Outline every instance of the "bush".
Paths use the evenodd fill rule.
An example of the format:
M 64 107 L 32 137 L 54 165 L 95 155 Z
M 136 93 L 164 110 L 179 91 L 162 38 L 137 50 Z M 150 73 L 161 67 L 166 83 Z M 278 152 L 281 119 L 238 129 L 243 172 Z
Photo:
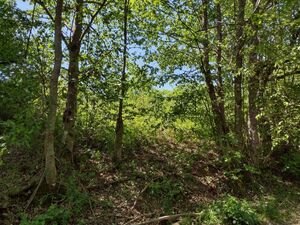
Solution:
M 270 199 L 266 201 L 259 204 L 258 209 L 259 213 L 263 215 L 265 217 L 273 221 L 279 222 L 283 222 L 282 219 L 282 215 L 278 208 L 278 202 L 275 200 L 277 199 Z
M 22 218 L 20 224 L 21 225 L 43 225 L 51 223 L 53 225 L 66 225 L 70 219 L 71 218 L 71 214 L 70 210 L 66 209 L 63 208 L 54 204 L 52 204 L 48 209 L 46 212 L 36 216 L 36 217 L 31 220 L 29 220 L 26 216 L 22 216 Z
M 45 212 L 35 216 L 31 221 L 26 215 L 22 215 L 21 220 L 21 225 L 43 225 L 47 224 L 56 225 L 64 225 L 69 224 L 71 219 L 76 215 L 75 219 L 78 218 L 80 214 L 87 205 L 89 201 L 88 195 L 84 192 L 81 192 L 76 183 L 73 177 L 70 177 L 66 184 L 66 193 L 61 197 L 64 201 L 64 206 L 59 206 L 53 203 Z M 48 198 L 52 196 L 46 195 L 45 197 Z
M 300 178 L 300 153 L 298 152 L 292 152 L 282 157 L 283 165 L 283 171 L 284 171 L 296 178 Z
M 75 181 L 73 177 L 70 177 L 67 182 L 67 190 L 65 198 L 66 198 L 66 201 L 72 210 L 72 212 L 76 214 L 80 213 L 85 206 L 89 203 L 89 197 L 87 193 L 81 191 Z
M 225 224 L 232 225 L 230 224 L 241 225 L 256 225 L 261 224 L 259 220 L 258 215 L 255 211 L 247 201 L 240 201 L 232 196 L 228 196 L 223 199 L 212 204 L 209 208 L 205 209 L 203 214 L 200 218 L 200 223 L 209 224 Z
M 223 200 L 221 204 L 224 217 L 223 219 L 226 223 L 230 224 L 243 225 L 255 225 L 259 224 L 259 222 L 258 217 L 256 213 L 247 201 L 239 201 L 235 198 L 231 196 L 230 196 Z
M 148 191 L 150 195 L 150 196 L 155 197 L 155 198 L 160 200 L 164 209 L 164 210 L 169 211 L 175 201 L 179 199 L 181 194 L 182 194 L 183 188 L 181 184 L 173 182 L 173 181 L 167 178 L 164 178 L 160 181 L 152 182 L 149 186 Z
M 25 111 L 20 114 L 15 115 L 13 120 L 1 121 L 0 122 L 0 129 L 2 126 L 4 133 L 3 138 L 7 146 L 10 147 L 12 146 L 22 148 L 33 149 L 33 145 L 38 143 L 37 142 L 38 138 L 41 132 L 42 126 L 42 120 L 40 119 L 36 119 L 36 117 L 35 112 L 34 112 L 30 110 L 23 110 Z

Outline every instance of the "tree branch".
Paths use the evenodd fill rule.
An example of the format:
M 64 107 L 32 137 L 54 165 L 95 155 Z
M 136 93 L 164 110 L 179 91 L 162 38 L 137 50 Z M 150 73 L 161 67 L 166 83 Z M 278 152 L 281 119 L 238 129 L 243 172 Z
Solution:
M 40 0 L 36 0 L 38 1 L 34 1 L 37 3 L 41 6 L 49 17 L 52 22 L 55 23 L 55 22 L 54 18 L 49 10 L 46 6 L 43 1 Z M 62 32 L 61 36 L 62 34 L 62 39 L 69 50 L 69 43 L 63 34 Z
M 103 2 L 101 3 L 96 2 L 92 1 L 87 1 L 84 3 L 91 3 L 100 4 L 100 6 L 97 11 L 93 14 L 91 19 L 88 24 L 86 28 L 83 32 L 81 36 L 80 41 L 82 41 L 82 40 L 86 34 L 87 34 L 93 23 L 95 19 L 99 13 L 104 7 L 105 6 L 109 3 L 108 2 L 107 0 L 103 0 Z
M 17 60 L 12 60 L 10 61 L 0 61 L 0 65 L 9 65 L 17 62 L 15 61 Z

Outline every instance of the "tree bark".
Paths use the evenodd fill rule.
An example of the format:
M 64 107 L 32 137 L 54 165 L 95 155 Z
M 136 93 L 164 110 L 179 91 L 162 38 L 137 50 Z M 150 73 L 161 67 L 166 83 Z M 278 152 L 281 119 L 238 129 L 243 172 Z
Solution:
M 57 109 L 58 87 L 58 79 L 60 74 L 62 61 L 62 16 L 63 0 L 57 0 L 55 12 L 56 13 L 55 18 L 55 28 L 54 47 L 55 45 L 54 54 L 54 65 L 51 77 L 50 84 L 50 97 L 48 113 L 48 117 L 46 126 L 44 143 L 45 159 L 45 177 L 47 185 L 52 188 L 56 186 L 57 178 L 57 172 L 55 160 L 54 139 L 54 135 L 56 120 Z
M 216 6 L 217 19 L 216 23 L 217 35 L 218 42 L 217 53 L 216 64 L 217 62 L 217 73 L 218 83 L 217 90 L 219 109 L 220 113 L 220 117 L 223 135 L 224 135 L 228 134 L 229 130 L 225 114 L 225 109 L 224 105 L 225 101 L 224 90 L 223 84 L 222 69 L 222 44 L 223 40 L 222 23 L 222 14 L 221 7 L 220 3 L 217 3 Z
M 69 45 L 69 56 L 68 79 L 68 87 L 66 105 L 63 117 L 64 131 L 63 143 L 64 143 L 68 151 L 70 157 L 66 157 L 72 162 L 74 162 L 74 154 L 75 132 L 75 120 L 77 109 L 77 97 L 79 77 L 79 60 L 81 45 L 82 26 L 83 14 L 82 10 L 83 4 L 83 0 L 76 0 L 76 9 L 75 26 L 75 30 L 72 37 L 71 41 Z
M 236 66 L 236 72 L 234 82 L 234 87 L 235 109 L 235 132 L 238 142 L 240 148 L 244 148 L 244 128 L 243 107 L 242 84 L 243 77 L 242 74 L 241 70 L 243 67 L 243 48 L 244 42 L 243 38 L 244 30 L 244 20 L 246 0 L 238 0 L 238 9 L 236 21 L 236 47 L 235 51 L 236 57 L 235 56 Z
M 84 30 L 82 25 L 83 21 L 83 0 L 76 0 L 75 30 L 74 31 L 70 42 L 65 42 L 69 50 L 69 56 L 68 79 L 68 87 L 66 104 L 63 117 L 64 133 L 62 142 L 66 146 L 68 153 L 66 158 L 74 164 L 74 159 L 75 129 L 75 125 L 77 109 L 77 100 L 79 77 L 79 60 L 82 40 L 89 31 L 95 19 L 102 9 L 106 6 L 108 1 L 104 0 L 101 4 L 99 2 L 99 7 L 92 16 L 90 20 Z
M 252 22 L 251 25 L 253 32 L 252 41 L 253 49 L 250 53 L 249 61 L 250 65 L 254 65 L 254 71 L 250 75 L 248 82 L 248 108 L 249 106 L 248 115 L 248 133 L 249 143 L 251 151 L 250 156 L 255 163 L 257 160 L 257 152 L 260 146 L 260 142 L 259 137 L 257 116 L 259 112 L 257 105 L 257 101 L 259 88 L 259 80 L 260 72 L 258 60 L 258 54 L 256 53 L 257 47 L 259 43 L 258 32 L 258 26 Z M 252 0 L 253 8 L 256 9 L 254 13 L 259 13 L 259 8 L 255 6 L 256 4 L 256 0 Z
M 118 115 L 116 123 L 115 134 L 115 143 L 113 157 L 116 162 L 120 161 L 122 157 L 122 149 L 123 131 L 124 129 L 122 113 L 123 115 L 123 100 L 125 96 L 126 89 L 125 85 L 126 79 L 126 73 L 127 53 L 127 24 L 128 14 L 129 0 L 124 0 L 124 25 L 123 36 L 124 40 L 123 47 L 123 64 L 121 80 L 121 84 L 119 100 L 119 106 Z
M 205 33 L 205 40 L 203 41 L 204 53 L 203 62 L 201 62 L 201 69 L 204 76 L 210 99 L 211 103 L 212 111 L 214 116 L 215 132 L 214 132 L 217 139 L 219 145 L 222 145 L 222 137 L 228 132 L 226 126 L 227 128 L 224 109 L 224 104 L 222 104 L 222 100 L 218 102 L 218 97 L 216 91 L 216 89 L 213 83 L 214 82 L 212 76 L 209 63 L 209 55 L 210 53 L 208 31 L 208 9 L 209 1 L 205 0 L 203 2 L 204 9 L 203 14 L 203 30 Z M 221 86 L 223 82 L 221 76 L 218 81 L 219 83 L 219 94 L 221 94 L 220 98 L 223 98 L 223 91 Z M 222 53 L 219 51 L 218 56 Z M 221 70 L 217 71 L 221 73 Z M 217 74 L 220 76 L 222 74 Z

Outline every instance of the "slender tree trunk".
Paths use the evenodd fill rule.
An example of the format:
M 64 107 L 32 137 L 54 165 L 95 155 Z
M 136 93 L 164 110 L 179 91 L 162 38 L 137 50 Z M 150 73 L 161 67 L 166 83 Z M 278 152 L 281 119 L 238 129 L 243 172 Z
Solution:
M 222 110 L 222 103 L 221 106 L 218 102 L 218 99 L 216 94 L 216 90 L 214 86 L 211 72 L 209 62 L 209 53 L 210 53 L 208 37 L 208 8 L 209 2 L 208 0 L 204 0 L 203 3 L 204 7 L 203 16 L 203 29 L 205 33 L 205 40 L 203 41 L 204 51 L 204 55 L 202 64 L 201 69 L 202 67 L 202 72 L 204 75 L 205 80 L 208 90 L 209 98 L 210 96 L 211 105 L 214 116 L 215 132 L 214 132 L 217 138 L 218 143 L 222 146 L 222 140 L 221 140 L 224 133 L 223 127 L 225 127 L 224 123 L 226 123 L 225 120 L 224 110 Z
M 244 43 L 243 39 L 244 27 L 244 20 L 246 0 L 238 0 L 238 8 L 236 26 L 236 50 L 235 48 L 236 54 L 235 60 L 236 62 L 236 73 L 234 81 L 234 86 L 235 108 L 235 133 L 238 140 L 239 146 L 244 149 L 244 129 L 243 106 L 242 85 L 242 81 L 243 79 L 241 70 L 243 67 L 243 47 Z
M 68 79 L 68 85 L 67 98 L 66 105 L 63 117 L 64 131 L 64 136 L 63 141 L 70 155 L 70 161 L 73 162 L 74 160 L 74 154 L 75 132 L 75 120 L 77 109 L 77 100 L 79 68 L 79 60 L 81 44 L 82 26 L 83 14 L 82 10 L 83 4 L 83 0 L 76 0 L 76 9 L 75 26 L 75 30 L 73 34 L 71 42 L 69 45 L 69 56 Z
M 45 159 L 45 177 L 47 185 L 52 188 L 56 186 L 57 178 L 57 172 L 55 160 L 54 139 L 54 133 L 55 129 L 57 108 L 58 88 L 58 79 L 60 74 L 62 61 L 62 17 L 63 0 L 57 0 L 56 4 L 55 15 L 55 35 L 54 42 L 55 48 L 54 55 L 55 53 L 54 59 L 54 65 L 51 77 L 50 84 L 50 97 L 48 113 L 48 117 L 46 127 L 44 143 Z
M 255 162 L 257 161 L 257 152 L 260 146 L 260 143 L 258 131 L 258 123 L 256 118 L 259 112 L 257 105 L 257 101 L 259 86 L 259 78 L 260 72 L 257 53 L 256 53 L 259 42 L 258 33 L 258 26 L 252 22 L 251 26 L 253 31 L 253 35 L 252 40 L 253 49 L 250 55 L 249 61 L 250 65 L 254 65 L 254 71 L 250 75 L 248 83 L 248 108 L 249 106 L 248 115 L 248 132 L 250 149 L 252 150 L 251 155 L 252 160 Z M 258 6 L 256 9 L 256 0 L 252 0 L 253 7 L 255 10 L 255 14 L 259 12 Z
M 128 14 L 129 0 L 124 0 L 124 30 L 123 34 L 124 38 L 123 49 L 123 64 L 121 80 L 121 84 L 119 100 L 119 106 L 118 115 L 116 123 L 115 133 L 115 143 L 113 156 L 114 160 L 118 162 L 121 160 L 122 156 L 122 149 L 123 129 L 123 116 L 122 118 L 123 110 L 123 100 L 125 96 L 126 86 L 125 88 L 126 76 L 126 72 L 127 52 L 127 24 Z
M 217 56 L 216 60 L 217 64 L 217 72 L 218 84 L 217 91 L 218 99 L 219 111 L 223 135 L 224 135 L 228 134 L 229 130 L 226 120 L 224 102 L 225 104 L 224 93 L 223 81 L 222 72 L 222 44 L 223 40 L 222 23 L 222 14 L 221 7 L 220 3 L 217 3 L 216 6 L 217 16 L 217 20 L 216 24 L 217 32 L 218 45 L 217 50 Z

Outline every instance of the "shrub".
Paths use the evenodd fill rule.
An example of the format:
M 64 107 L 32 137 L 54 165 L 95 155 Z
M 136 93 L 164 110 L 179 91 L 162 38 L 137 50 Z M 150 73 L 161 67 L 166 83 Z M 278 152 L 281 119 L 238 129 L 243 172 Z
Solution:
M 83 210 L 83 209 L 87 204 L 89 200 L 88 196 L 85 192 L 81 192 L 73 177 L 70 177 L 66 184 L 66 193 L 62 197 L 65 207 L 53 204 L 48 208 L 46 212 L 40 214 L 35 216 L 31 221 L 26 215 L 22 215 L 21 220 L 21 225 L 43 225 L 47 224 L 56 225 L 64 225 L 69 224 L 70 220 L 75 214 L 77 219 L 79 215 Z M 44 195 L 46 199 L 52 196 L 48 195 Z
M 78 187 L 73 177 L 70 177 L 67 182 L 67 190 L 65 198 L 66 198 L 66 201 L 69 205 L 71 209 L 72 207 L 72 212 L 76 214 L 80 213 L 85 206 L 87 206 L 87 205 L 89 201 L 89 197 L 87 193 L 86 192 L 82 192 Z
M 225 224 L 232 225 L 230 224 L 241 225 L 256 225 L 261 224 L 259 220 L 258 215 L 248 202 L 244 200 L 240 201 L 236 198 L 232 196 L 228 196 L 222 200 L 214 202 L 211 206 L 204 210 L 199 220 L 199 224 Z
M 163 178 L 161 181 L 157 181 L 153 182 L 149 185 L 148 191 L 150 195 L 151 196 L 156 198 L 160 200 L 164 209 L 164 210 L 169 211 L 173 203 L 180 198 L 181 192 L 182 194 L 183 189 L 182 185 L 171 180 L 167 178 Z
M 287 172 L 288 173 L 296 178 L 300 178 L 300 153 L 298 152 L 292 152 L 282 157 L 284 168 L 283 166 L 283 171 Z
M 276 199 L 271 199 L 265 202 L 262 202 L 258 207 L 258 209 L 259 213 L 271 220 L 274 221 L 278 222 L 282 222 L 282 217 L 281 213 L 278 208 L 278 201 L 277 203 Z
M 51 224 L 56 225 L 66 225 L 70 219 L 71 218 L 71 214 L 70 210 L 65 209 L 62 207 L 52 204 L 48 209 L 47 211 L 39 215 L 38 215 L 31 220 L 26 217 L 27 216 L 22 216 L 21 222 L 20 225 L 43 225 L 51 223 Z

